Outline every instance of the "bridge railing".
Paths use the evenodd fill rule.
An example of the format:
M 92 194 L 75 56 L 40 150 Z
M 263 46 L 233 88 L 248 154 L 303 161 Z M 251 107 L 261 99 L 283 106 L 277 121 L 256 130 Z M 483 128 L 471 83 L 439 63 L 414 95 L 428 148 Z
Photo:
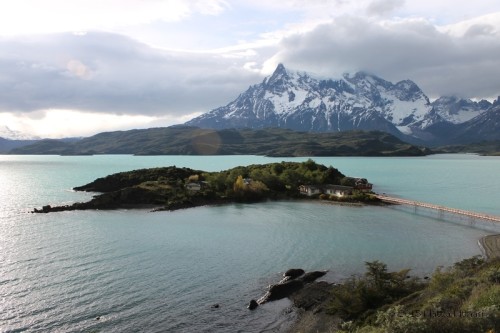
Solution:
M 491 215 L 465 210 L 448 207 L 419 201 L 398 198 L 392 197 L 385 195 L 376 195 L 380 200 L 391 203 L 401 204 L 431 209 L 439 211 L 447 212 L 459 215 L 467 216 L 473 218 L 481 219 L 500 223 L 500 216 Z

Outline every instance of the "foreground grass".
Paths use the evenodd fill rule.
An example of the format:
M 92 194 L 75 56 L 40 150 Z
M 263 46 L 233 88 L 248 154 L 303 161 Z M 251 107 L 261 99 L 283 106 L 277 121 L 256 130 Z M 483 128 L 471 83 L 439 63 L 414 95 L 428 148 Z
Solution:
M 329 305 L 329 313 L 339 316 L 344 320 L 338 332 L 345 333 L 442 333 L 473 332 L 494 333 L 500 330 L 500 259 L 486 261 L 479 257 L 474 257 L 462 261 L 447 269 L 438 268 L 431 277 L 429 282 L 408 278 L 408 270 L 397 272 L 388 272 L 385 264 L 376 261 L 367 263 L 367 271 L 365 276 L 359 278 L 353 277 L 344 284 L 334 287 L 332 300 Z

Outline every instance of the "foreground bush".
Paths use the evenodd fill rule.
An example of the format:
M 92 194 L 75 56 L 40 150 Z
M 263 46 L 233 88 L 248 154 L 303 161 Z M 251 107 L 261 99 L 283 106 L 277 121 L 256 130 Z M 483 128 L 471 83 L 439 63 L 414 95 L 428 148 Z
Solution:
M 345 333 L 450 333 L 470 332 L 495 333 L 500 329 L 500 260 L 485 261 L 478 256 L 461 261 L 448 269 L 438 268 L 431 278 L 429 283 L 425 283 L 403 277 L 403 272 L 387 272 L 386 266 L 378 261 L 367 263 L 367 272 L 363 277 L 357 278 L 353 277 L 340 286 L 334 288 L 330 312 L 340 316 L 344 321 L 338 332 Z

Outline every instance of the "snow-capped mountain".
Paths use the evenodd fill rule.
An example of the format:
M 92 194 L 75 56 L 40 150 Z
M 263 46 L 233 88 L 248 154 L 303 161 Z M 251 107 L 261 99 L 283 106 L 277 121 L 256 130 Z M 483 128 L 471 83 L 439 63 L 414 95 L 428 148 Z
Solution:
M 436 113 L 444 119 L 444 120 L 454 124 L 459 124 L 470 120 L 480 115 L 488 110 L 492 105 L 492 103 L 486 100 L 482 100 L 478 102 L 473 101 L 469 99 L 464 99 L 454 96 L 444 96 L 432 102 L 432 106 Z
M 457 125 L 458 130 L 453 141 L 459 143 L 466 143 L 471 142 L 500 140 L 500 96 L 493 104 L 493 106 L 488 110 L 482 113 L 478 116 L 464 123 Z
M 478 102 L 452 97 L 442 97 L 432 103 L 420 88 L 410 80 L 401 81 L 394 84 L 374 75 L 362 72 L 351 75 L 346 73 L 341 79 L 318 79 L 304 72 L 287 70 L 281 63 L 271 76 L 264 79 L 262 83 L 251 86 L 234 100 L 225 106 L 217 108 L 187 122 L 186 125 L 217 129 L 228 128 L 255 128 L 280 127 L 304 131 L 382 130 L 409 141 L 418 142 L 445 143 L 452 133 L 458 133 L 458 125 L 470 121 L 484 114 L 494 106 L 486 100 Z
M 281 63 L 272 75 L 259 84 L 252 86 L 228 105 L 218 108 L 189 121 L 185 125 L 213 128 L 247 127 L 251 128 L 280 127 L 306 131 L 341 131 L 357 129 L 368 130 L 381 130 L 401 136 L 402 133 L 412 135 L 436 121 L 442 121 L 440 117 L 428 117 L 432 107 L 427 97 L 414 82 L 407 80 L 394 84 L 371 74 L 360 72 L 353 75 L 345 75 L 340 79 L 317 79 L 306 73 L 287 70 Z

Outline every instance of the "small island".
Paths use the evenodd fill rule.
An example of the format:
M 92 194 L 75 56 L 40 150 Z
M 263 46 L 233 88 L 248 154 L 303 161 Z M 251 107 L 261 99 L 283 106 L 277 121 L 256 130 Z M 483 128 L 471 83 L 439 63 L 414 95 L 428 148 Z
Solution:
M 152 208 L 157 211 L 162 210 L 174 210 L 199 206 L 241 202 L 250 203 L 271 200 L 307 199 L 316 198 L 339 202 L 378 202 L 376 196 L 371 192 L 372 186 L 365 178 L 347 177 L 335 168 L 318 164 L 310 159 L 304 162 L 285 162 L 235 167 L 231 169 L 218 172 L 208 172 L 189 168 L 172 166 L 161 168 L 144 169 L 118 173 L 97 179 L 88 184 L 73 189 L 77 191 L 98 192 L 90 201 L 61 206 L 44 206 L 40 209 L 34 209 L 33 213 L 43 213 L 72 210 L 136 208 Z

